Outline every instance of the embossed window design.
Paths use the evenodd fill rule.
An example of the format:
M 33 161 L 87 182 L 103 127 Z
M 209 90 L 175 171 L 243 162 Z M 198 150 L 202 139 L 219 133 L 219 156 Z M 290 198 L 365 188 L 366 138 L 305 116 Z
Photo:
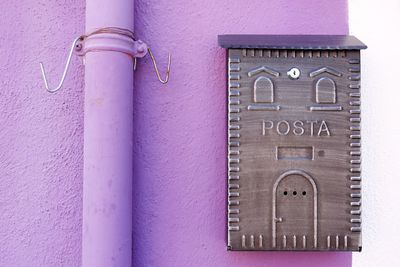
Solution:
M 275 104 L 274 105 L 275 97 L 275 88 L 274 81 L 269 77 L 267 75 L 274 77 L 279 77 L 280 73 L 277 71 L 270 68 L 266 66 L 259 66 L 255 68 L 250 70 L 249 70 L 247 74 L 249 78 L 254 77 L 252 91 L 252 103 L 248 105 L 248 110 L 256 111 L 267 110 L 280 110 L 280 106 Z M 257 78 L 253 76 L 258 76 Z
M 316 81 L 315 86 L 315 97 L 316 103 L 325 104 L 332 104 L 336 103 L 337 98 L 336 93 L 336 84 L 331 78 L 327 77 L 321 77 Z
M 337 102 L 337 85 L 333 78 L 336 77 L 341 77 L 343 73 L 341 73 L 335 69 L 326 66 L 311 72 L 309 75 L 311 78 L 315 78 L 313 84 L 314 96 L 314 100 L 317 105 L 310 106 L 310 111 L 339 111 L 344 110 L 342 106 L 336 104 Z
M 274 101 L 274 85 L 271 79 L 265 76 L 261 76 L 256 79 L 254 83 L 253 94 L 253 101 L 256 103 L 273 103 Z

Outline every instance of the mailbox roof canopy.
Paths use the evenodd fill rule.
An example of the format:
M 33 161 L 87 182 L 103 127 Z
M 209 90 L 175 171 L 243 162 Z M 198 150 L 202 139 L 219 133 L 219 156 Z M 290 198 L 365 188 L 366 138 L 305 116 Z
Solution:
M 283 49 L 306 50 L 358 50 L 365 49 L 368 47 L 355 37 L 347 35 L 254 35 L 248 34 L 232 35 L 218 35 L 218 42 L 221 47 L 228 48 L 244 48 L 255 49 L 259 48 L 272 49 Z

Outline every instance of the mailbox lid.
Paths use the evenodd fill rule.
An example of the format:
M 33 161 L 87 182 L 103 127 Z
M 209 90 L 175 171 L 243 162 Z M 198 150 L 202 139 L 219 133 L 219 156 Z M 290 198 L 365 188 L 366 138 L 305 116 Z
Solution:
M 257 48 L 276 49 L 314 50 L 358 50 L 365 49 L 368 47 L 354 36 L 346 35 L 264 35 L 242 34 L 230 34 L 226 35 L 218 35 L 218 43 L 221 47 L 228 48 L 248 48 L 253 49 Z

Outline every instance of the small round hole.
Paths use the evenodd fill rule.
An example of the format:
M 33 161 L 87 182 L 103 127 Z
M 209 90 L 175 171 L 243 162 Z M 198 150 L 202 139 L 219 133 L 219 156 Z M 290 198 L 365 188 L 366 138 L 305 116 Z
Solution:
M 306 195 L 306 191 L 303 191 L 302 194 L 304 197 Z
M 297 191 L 294 191 L 293 194 L 294 196 L 297 195 Z
M 288 193 L 289 192 L 285 191 L 282 193 L 286 196 Z

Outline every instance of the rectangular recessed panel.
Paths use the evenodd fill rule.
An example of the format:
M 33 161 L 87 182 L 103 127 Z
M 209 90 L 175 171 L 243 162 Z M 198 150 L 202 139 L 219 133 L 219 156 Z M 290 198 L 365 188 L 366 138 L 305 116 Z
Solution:
M 314 156 L 313 149 L 313 147 L 309 146 L 311 147 L 277 147 L 277 155 L 276 155 L 278 160 L 313 160 Z

